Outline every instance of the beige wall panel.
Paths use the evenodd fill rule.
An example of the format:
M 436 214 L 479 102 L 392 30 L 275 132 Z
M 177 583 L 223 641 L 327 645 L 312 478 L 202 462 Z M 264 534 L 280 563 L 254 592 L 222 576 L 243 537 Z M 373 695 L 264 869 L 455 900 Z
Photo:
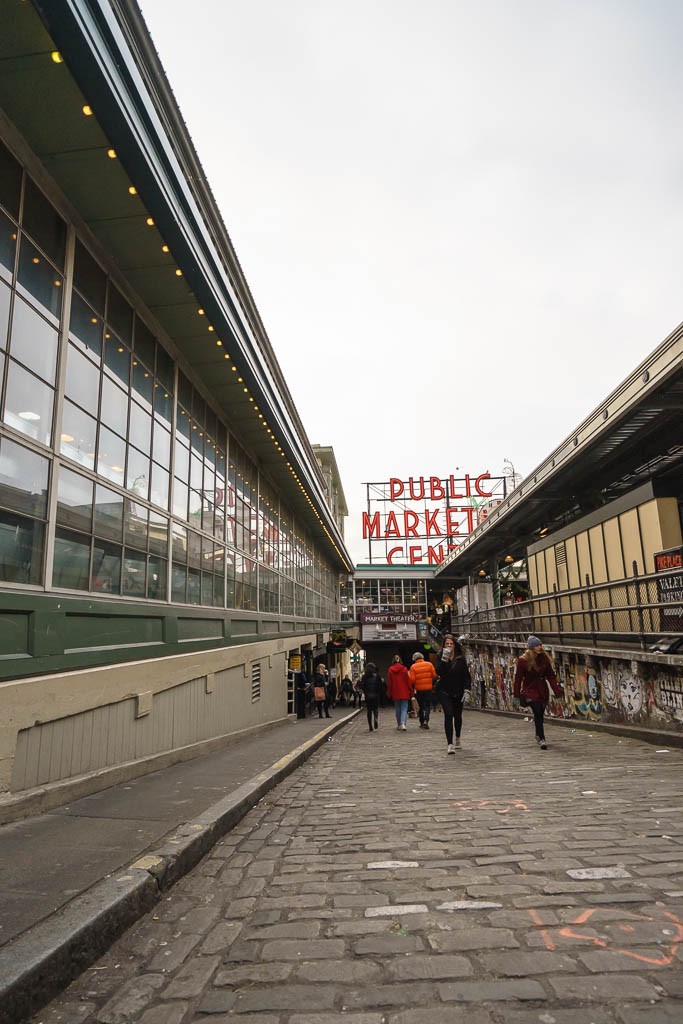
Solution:
M 644 572 L 643 550 L 640 539 L 638 510 L 634 508 L 620 515 L 619 519 L 624 557 L 626 577 L 631 577 L 633 573 L 633 562 L 636 561 L 637 571 L 641 576 Z
M 537 553 L 537 559 L 536 563 L 537 573 L 538 592 L 541 596 L 547 593 L 547 580 L 545 564 L 546 549 Z
M 659 512 L 660 518 L 663 549 L 679 546 L 683 543 L 682 539 L 680 514 L 676 498 L 660 498 L 658 501 Z
M 557 558 L 557 551 L 555 546 L 546 549 L 546 582 L 547 592 L 550 593 L 553 591 L 553 584 L 558 585 L 558 576 L 556 560 Z
M 601 525 L 592 528 L 588 531 L 593 572 L 592 583 L 602 583 L 608 580 L 604 538 Z
M 577 586 L 584 586 L 587 574 L 592 581 L 593 577 L 590 557 L 591 553 L 588 532 L 584 531 L 576 536 L 576 550 L 578 558 L 578 581 Z
M 649 574 L 654 572 L 654 553 L 663 550 L 662 538 L 658 504 L 655 499 L 642 505 L 638 508 L 638 512 L 643 540 L 643 545 L 645 553 L 645 572 Z
M 608 577 L 609 581 L 613 581 L 624 579 L 625 573 L 618 519 L 614 518 L 603 523 L 603 530 L 605 541 L 605 549 L 607 564 Z
M 537 562 L 537 557 L 535 554 L 528 557 L 527 564 L 530 592 L 533 596 L 539 594 L 538 587 Z

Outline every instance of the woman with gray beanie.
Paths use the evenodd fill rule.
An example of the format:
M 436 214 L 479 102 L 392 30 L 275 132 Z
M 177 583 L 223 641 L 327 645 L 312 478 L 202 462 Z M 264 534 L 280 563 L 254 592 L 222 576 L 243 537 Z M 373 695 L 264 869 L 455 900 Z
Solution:
M 558 699 L 563 695 L 563 691 L 557 679 L 552 661 L 547 653 L 543 650 L 541 640 L 533 635 L 528 637 L 526 651 L 517 661 L 514 683 L 514 704 L 517 708 L 521 703 L 531 708 L 534 720 L 536 741 L 542 751 L 547 749 L 543 723 L 545 709 L 549 701 L 549 686 Z

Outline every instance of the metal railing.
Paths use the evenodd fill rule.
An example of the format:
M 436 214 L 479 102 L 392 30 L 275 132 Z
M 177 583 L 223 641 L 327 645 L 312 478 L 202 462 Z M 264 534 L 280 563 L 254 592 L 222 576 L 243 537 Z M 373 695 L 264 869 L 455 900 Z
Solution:
M 529 634 L 537 635 L 545 641 L 589 643 L 595 646 L 615 644 L 683 653 L 683 594 L 680 569 L 670 572 L 639 576 L 634 562 L 632 577 L 616 582 L 592 585 L 587 577 L 585 587 L 560 591 L 555 586 L 552 593 L 513 604 L 475 612 L 463 617 L 454 617 L 451 631 L 471 638 L 524 641 Z

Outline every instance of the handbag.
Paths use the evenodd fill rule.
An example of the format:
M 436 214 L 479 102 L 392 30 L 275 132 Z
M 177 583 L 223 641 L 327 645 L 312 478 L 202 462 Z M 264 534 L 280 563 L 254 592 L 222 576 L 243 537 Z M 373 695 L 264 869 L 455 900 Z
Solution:
M 326 698 L 326 694 L 324 686 L 314 686 L 314 701 L 324 701 Z
M 416 713 L 419 712 L 419 702 L 418 702 L 416 697 L 414 695 L 411 699 L 411 707 L 412 711 Z

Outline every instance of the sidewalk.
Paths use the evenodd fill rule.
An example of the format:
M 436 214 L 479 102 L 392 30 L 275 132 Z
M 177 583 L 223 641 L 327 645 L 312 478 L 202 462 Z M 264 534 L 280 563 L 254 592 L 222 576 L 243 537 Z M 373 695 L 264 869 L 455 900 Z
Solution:
M 336 708 L 330 721 L 314 716 L 301 720 L 288 720 L 211 753 L 96 793 L 50 812 L 0 827 L 0 1022 L 10 977 L 34 987 L 29 960 L 37 967 L 42 957 L 55 956 L 69 942 L 68 958 L 79 958 L 85 967 L 88 951 L 74 936 L 96 918 L 100 953 L 139 913 L 158 899 L 159 885 L 169 885 L 190 868 L 254 803 L 349 719 L 350 709 Z M 133 885 L 106 884 L 111 877 L 146 855 L 144 862 L 128 879 Z M 56 983 L 61 966 L 50 967 L 49 976 Z
M 33 1018 L 33 1024 L 229 1024 L 243 1019 L 248 1024 L 467 1024 L 672 1024 L 683 1018 L 683 752 L 597 732 L 548 729 L 549 750 L 538 750 L 528 721 L 466 713 L 461 751 L 447 757 L 439 715 L 428 733 L 409 722 L 407 732 L 396 732 L 392 711 L 382 711 L 378 733 L 368 733 L 363 715 L 322 747 L 215 845 L 210 854 L 65 992 Z

